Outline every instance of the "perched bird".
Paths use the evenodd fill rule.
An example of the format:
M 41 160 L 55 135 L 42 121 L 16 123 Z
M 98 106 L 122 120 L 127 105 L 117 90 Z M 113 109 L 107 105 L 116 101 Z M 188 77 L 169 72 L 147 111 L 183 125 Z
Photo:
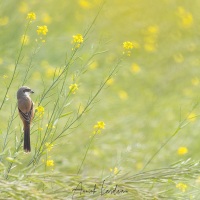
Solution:
M 24 129 L 24 150 L 25 152 L 29 152 L 31 151 L 30 138 L 30 125 L 32 120 L 34 116 L 34 112 L 33 108 L 34 106 L 29 94 L 34 93 L 30 88 L 26 86 L 22 86 L 17 92 L 18 106 L 19 114 L 24 126 L 23 131 Z

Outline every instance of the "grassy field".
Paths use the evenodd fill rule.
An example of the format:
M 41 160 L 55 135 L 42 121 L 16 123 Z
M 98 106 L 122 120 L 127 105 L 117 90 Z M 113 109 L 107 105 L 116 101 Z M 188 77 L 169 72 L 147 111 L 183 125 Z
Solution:
M 151 1 L 146 0 L 106 1 L 95 0 L 55 1 L 51 0 L 47 2 L 35 0 L 31 2 L 22 1 L 0 0 L 0 27 L 0 80 L 1 84 L 0 105 L 0 143 L 1 151 L 0 155 L 1 185 L 2 199 L 72 199 L 73 190 L 81 180 L 86 185 L 85 189 L 92 188 L 95 183 L 101 185 L 103 180 L 107 181 L 112 189 L 116 184 L 129 192 L 122 194 L 108 194 L 102 195 L 84 192 L 75 194 L 74 199 L 194 199 L 198 199 L 200 178 L 199 163 L 200 137 L 199 133 L 200 125 L 199 121 L 200 61 L 199 54 L 200 18 L 199 11 L 200 1 L 175 0 Z M 23 135 L 22 126 L 16 107 L 16 92 L 21 85 L 27 85 L 36 92 L 31 97 L 35 104 L 36 112 L 31 131 L 31 140 L 32 150 L 31 154 L 24 154 L 22 145 Z

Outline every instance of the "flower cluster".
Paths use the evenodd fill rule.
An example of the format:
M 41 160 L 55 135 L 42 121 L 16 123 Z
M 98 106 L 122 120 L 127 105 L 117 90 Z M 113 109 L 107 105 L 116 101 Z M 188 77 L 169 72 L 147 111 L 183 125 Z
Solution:
M 6 15 L 5 17 L 1 17 L 0 20 L 0 26 L 4 26 L 8 24 L 9 20 L 9 19 Z
M 75 82 L 73 85 L 72 83 L 69 87 L 71 93 L 75 94 L 78 89 L 78 86 Z
M 43 163 L 44 162 L 46 167 L 48 167 L 52 170 L 54 170 L 53 166 L 54 168 L 54 160 L 50 158 L 52 157 L 50 156 L 48 156 L 48 152 L 49 152 L 53 149 L 54 145 L 52 143 L 48 142 L 46 142 L 45 145 L 46 149 L 47 157 L 45 161 L 43 159 Z
M 95 124 L 93 128 L 94 128 L 94 134 L 99 133 L 101 133 L 101 130 L 104 129 L 105 129 L 105 123 L 102 121 L 98 121 L 97 124 Z
M 123 47 L 126 51 L 127 50 L 133 49 L 133 43 L 129 41 L 127 41 L 123 43 Z
M 138 44 L 136 41 L 130 42 L 132 41 L 126 41 L 124 42 L 123 43 L 123 50 L 124 48 L 123 54 L 127 54 L 125 55 L 130 56 L 131 55 L 131 51 L 134 47 L 136 49 L 140 48 L 139 42 Z
M 119 171 L 117 167 L 113 168 L 115 169 L 110 168 L 110 171 L 114 173 L 114 175 L 118 174 Z
M 51 123 L 47 124 L 46 125 L 47 129 L 55 129 L 55 126 Z
M 45 144 L 45 145 L 47 149 L 47 151 L 51 151 L 54 146 L 54 145 L 49 142 L 48 142 L 46 143 Z
M 177 152 L 179 156 L 180 155 L 183 155 L 188 153 L 188 149 L 185 147 L 179 147 Z
M 118 93 L 120 99 L 123 100 L 127 100 L 128 98 L 128 93 L 126 91 L 122 90 L 121 89 Z
M 44 128 L 40 127 L 39 126 L 38 131 L 42 131 L 43 129 Z
M 76 49 L 80 47 L 80 46 L 83 42 L 84 40 L 82 35 L 80 34 L 76 34 L 78 35 L 73 35 L 73 39 L 72 43 L 74 44 Z
M 91 8 L 91 3 L 89 1 L 85 0 L 79 0 L 79 4 L 82 8 L 87 9 Z
M 7 79 L 9 77 L 7 75 L 3 75 L 3 79 Z
M 46 162 L 46 166 L 49 167 L 53 167 L 54 165 L 54 160 L 47 160 Z
M 114 78 L 111 78 L 107 80 L 106 84 L 109 86 L 111 86 L 114 82 L 115 81 Z
M 48 66 L 46 69 L 46 75 L 48 78 L 58 76 L 60 75 L 60 70 L 56 69 L 54 68 L 56 67 Z
M 27 19 L 31 21 L 36 20 L 36 14 L 33 12 L 31 12 L 27 14 Z
M 177 12 L 178 18 L 179 16 L 181 26 L 184 28 L 190 28 L 193 24 L 193 18 L 192 14 L 186 11 L 183 7 L 179 7 Z
M 105 127 L 105 123 L 102 121 L 98 121 L 96 125 L 94 125 L 94 129 L 104 129 Z
M 147 27 L 147 29 L 145 33 L 145 37 L 144 39 L 145 43 L 144 45 L 144 49 L 149 52 L 155 52 L 157 48 L 157 40 L 159 31 L 159 27 L 157 25 L 154 25 Z
M 36 109 L 36 116 L 40 117 L 41 118 L 44 114 L 45 109 L 44 108 L 43 106 L 38 106 Z
M 38 35 L 46 35 L 48 31 L 48 29 L 46 25 L 42 26 L 37 26 L 37 31 Z
M 196 114 L 192 112 L 193 113 L 191 113 L 187 116 L 187 120 L 191 122 L 194 122 L 196 120 L 197 116 Z
M 42 162 L 44 163 L 45 167 L 46 170 L 46 166 L 47 167 L 52 170 L 54 170 L 54 168 L 53 168 L 55 164 L 54 165 L 54 161 L 55 160 L 51 159 L 51 156 L 47 156 L 47 158 L 42 160 Z
M 140 67 L 137 63 L 133 63 L 131 67 L 131 69 L 132 73 L 136 74 L 140 72 L 141 71 Z
M 200 82 L 199 78 L 195 77 L 191 80 L 192 85 L 194 86 L 198 86 Z
M 124 51 L 123 54 L 127 54 L 125 55 L 130 56 L 131 55 L 131 51 L 133 48 L 134 47 L 132 42 L 128 41 L 124 42 L 123 43 L 123 47 Z
M 177 185 L 176 183 L 176 188 L 180 189 L 182 192 L 185 192 L 187 188 L 187 185 L 183 183 L 178 183 Z
M 78 35 L 73 35 L 73 43 L 83 43 L 83 36 L 80 34 L 76 34 Z

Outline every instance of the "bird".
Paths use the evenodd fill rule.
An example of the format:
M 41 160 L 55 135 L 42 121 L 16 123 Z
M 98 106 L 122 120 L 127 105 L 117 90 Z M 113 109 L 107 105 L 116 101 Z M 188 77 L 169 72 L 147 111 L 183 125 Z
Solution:
M 18 89 L 17 93 L 18 107 L 19 115 L 23 123 L 24 139 L 24 150 L 26 153 L 31 152 L 30 135 L 30 125 L 33 119 L 34 115 L 34 106 L 33 102 L 30 97 L 30 94 L 34 93 L 34 91 L 28 87 L 27 86 L 23 86 Z

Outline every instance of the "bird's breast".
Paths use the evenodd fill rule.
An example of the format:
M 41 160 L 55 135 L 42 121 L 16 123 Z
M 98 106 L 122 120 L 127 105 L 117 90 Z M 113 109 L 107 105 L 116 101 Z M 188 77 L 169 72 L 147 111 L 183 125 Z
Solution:
M 25 97 L 18 99 L 18 107 L 23 113 L 27 113 L 31 110 L 32 102 L 30 98 L 26 96 L 27 97 Z

